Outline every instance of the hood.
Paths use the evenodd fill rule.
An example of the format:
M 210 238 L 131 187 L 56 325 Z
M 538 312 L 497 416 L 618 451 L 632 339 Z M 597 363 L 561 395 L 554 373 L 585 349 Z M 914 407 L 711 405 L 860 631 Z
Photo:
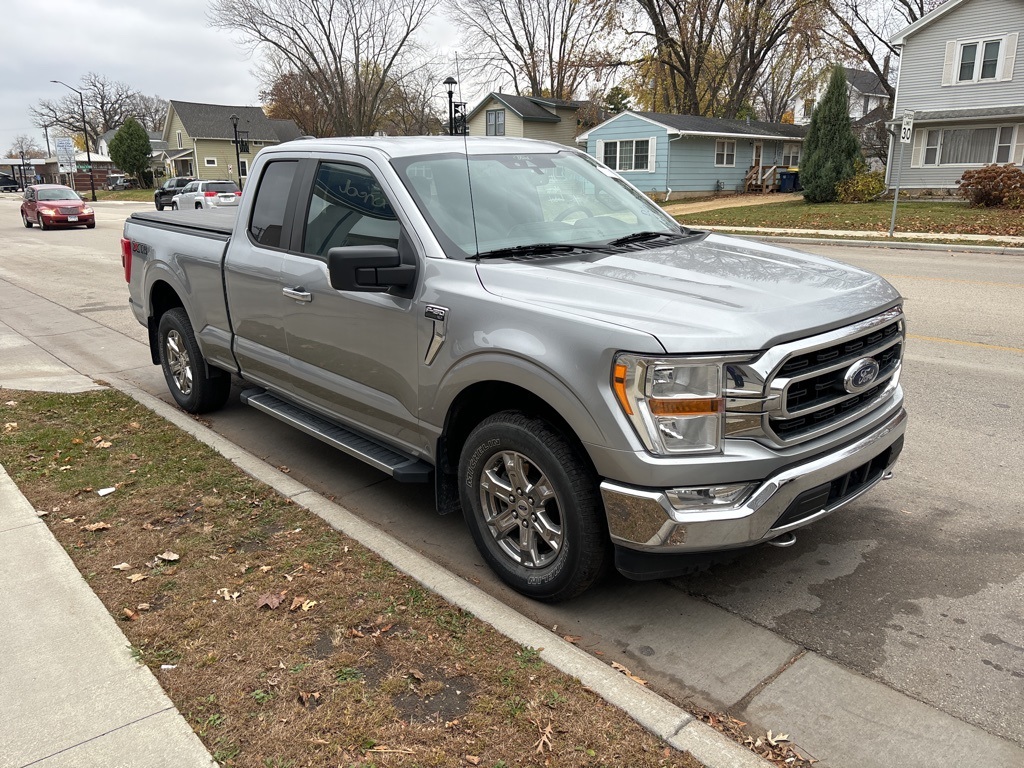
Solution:
M 669 246 L 610 254 L 599 254 L 521 262 L 480 262 L 477 272 L 486 291 L 511 301 L 536 305 L 645 332 L 657 338 L 667 353 L 700 353 L 753 351 L 846 325 L 881 312 L 899 302 L 899 293 L 881 277 L 852 266 L 809 254 L 741 239 L 712 235 L 705 238 Z

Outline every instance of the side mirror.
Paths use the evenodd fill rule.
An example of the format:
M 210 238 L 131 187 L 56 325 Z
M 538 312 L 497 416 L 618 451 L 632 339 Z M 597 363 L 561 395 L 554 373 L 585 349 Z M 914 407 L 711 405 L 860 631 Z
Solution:
M 367 292 L 386 292 L 395 289 L 407 289 L 414 285 L 417 270 L 415 264 L 404 264 L 398 248 L 382 245 L 364 245 L 362 246 L 346 246 L 331 248 L 327 255 L 328 270 L 331 284 L 336 290 Z M 400 295 L 405 295 L 407 291 L 393 290 Z

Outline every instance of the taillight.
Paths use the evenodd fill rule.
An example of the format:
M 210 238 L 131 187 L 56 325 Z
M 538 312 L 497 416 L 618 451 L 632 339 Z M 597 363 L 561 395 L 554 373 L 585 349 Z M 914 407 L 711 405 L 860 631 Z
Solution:
M 215 197 L 218 193 L 214 191 L 207 191 L 203 193 L 205 197 Z
M 130 239 L 122 237 L 121 242 L 121 252 L 123 269 L 126 282 L 130 282 L 132 263 L 132 242 Z
M 241 190 L 236 190 L 235 192 L 236 196 L 241 196 L 242 193 Z

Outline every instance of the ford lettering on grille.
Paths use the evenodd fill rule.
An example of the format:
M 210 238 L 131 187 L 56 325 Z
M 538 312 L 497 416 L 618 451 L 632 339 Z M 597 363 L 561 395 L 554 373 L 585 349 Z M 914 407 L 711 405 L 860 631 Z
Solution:
M 843 380 L 844 387 L 849 394 L 857 394 L 869 388 L 879 376 L 880 367 L 877 361 L 871 358 L 862 358 L 854 363 L 847 371 Z

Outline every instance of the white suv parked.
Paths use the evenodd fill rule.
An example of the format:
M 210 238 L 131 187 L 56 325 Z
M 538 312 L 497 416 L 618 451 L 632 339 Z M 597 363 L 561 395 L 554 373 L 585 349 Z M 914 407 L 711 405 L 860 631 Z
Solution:
M 183 209 L 204 209 L 220 207 L 237 206 L 241 191 L 235 182 L 230 180 L 197 180 L 189 183 L 177 194 L 172 198 L 171 205 L 172 210 Z

